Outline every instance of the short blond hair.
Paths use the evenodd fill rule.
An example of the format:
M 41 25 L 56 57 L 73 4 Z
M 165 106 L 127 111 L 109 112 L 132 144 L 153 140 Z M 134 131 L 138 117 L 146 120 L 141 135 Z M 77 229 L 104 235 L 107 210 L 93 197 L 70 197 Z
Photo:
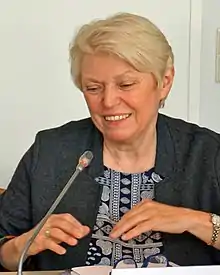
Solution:
M 80 66 L 84 55 L 101 53 L 114 54 L 134 67 L 137 71 L 144 72 L 148 72 L 153 74 L 159 87 L 162 83 L 162 80 L 165 73 L 168 68 L 172 68 L 174 63 L 174 57 L 172 49 L 163 33 L 159 29 L 159 28 L 146 18 L 138 15 L 127 13 L 118 13 L 118 14 L 105 18 L 107 19 L 95 20 L 82 26 L 78 31 L 70 44 L 69 52 L 70 56 L 71 73 L 74 83 L 81 90 L 81 70 Z

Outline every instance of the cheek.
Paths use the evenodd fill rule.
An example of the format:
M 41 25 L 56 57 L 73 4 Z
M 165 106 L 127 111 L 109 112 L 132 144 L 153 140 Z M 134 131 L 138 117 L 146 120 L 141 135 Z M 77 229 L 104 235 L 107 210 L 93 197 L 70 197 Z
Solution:
M 86 96 L 84 95 L 85 100 L 91 116 L 94 117 L 96 117 L 97 120 L 97 117 L 100 112 L 100 105 L 98 101 L 98 100 L 93 97 Z
M 92 111 L 97 108 L 95 107 L 98 105 L 96 101 L 97 100 L 93 100 L 95 99 L 88 96 L 84 95 L 84 98 L 89 109 L 90 110 Z
M 160 99 L 160 91 L 159 91 L 156 89 L 153 88 L 145 91 L 147 92 L 144 94 L 142 94 L 142 100 L 141 100 L 143 104 L 148 104 L 150 108 L 151 105 L 152 107 L 157 105 L 159 103 Z
M 157 113 L 159 109 L 159 98 L 156 94 L 155 95 L 156 91 L 151 92 L 153 93 L 144 94 L 146 95 L 135 98 L 132 102 L 132 105 L 135 110 L 137 114 L 139 114 L 144 117 L 153 115 L 157 114 Z

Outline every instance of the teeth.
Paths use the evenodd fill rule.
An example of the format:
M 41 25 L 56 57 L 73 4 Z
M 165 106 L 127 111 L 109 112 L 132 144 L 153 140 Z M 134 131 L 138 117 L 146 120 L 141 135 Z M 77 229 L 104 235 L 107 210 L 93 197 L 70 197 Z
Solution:
M 117 121 L 122 120 L 128 118 L 130 114 L 124 114 L 126 115 L 122 115 L 118 116 L 119 115 L 115 116 L 105 116 L 105 120 L 110 121 Z

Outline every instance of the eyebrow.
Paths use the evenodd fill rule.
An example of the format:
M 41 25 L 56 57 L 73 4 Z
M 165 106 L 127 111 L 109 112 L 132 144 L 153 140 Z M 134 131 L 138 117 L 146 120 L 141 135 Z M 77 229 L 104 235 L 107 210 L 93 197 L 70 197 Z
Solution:
M 113 78 L 117 78 L 125 75 L 133 73 L 131 74 L 134 74 L 136 72 L 132 70 L 128 70 L 124 72 L 123 73 L 116 76 Z
M 134 71 L 130 70 L 128 70 L 118 75 L 114 76 L 114 79 L 116 79 L 126 75 L 130 73 L 134 74 Z M 98 80 L 93 77 L 87 76 L 89 77 L 85 76 L 84 78 L 86 81 L 97 82 L 103 82 L 99 80 Z

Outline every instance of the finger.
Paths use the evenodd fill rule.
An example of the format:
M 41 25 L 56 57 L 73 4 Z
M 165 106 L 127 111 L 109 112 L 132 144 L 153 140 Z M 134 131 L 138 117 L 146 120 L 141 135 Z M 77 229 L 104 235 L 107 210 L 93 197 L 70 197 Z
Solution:
M 56 253 L 57 254 L 62 255 L 66 253 L 66 249 L 61 246 L 51 239 L 47 239 L 45 242 L 45 250 L 48 249 Z
M 90 228 L 88 226 L 84 225 L 83 225 L 74 217 L 70 214 L 69 213 L 65 213 L 63 214 L 59 214 L 57 215 L 61 215 L 62 218 L 68 222 L 69 222 L 75 227 L 73 228 L 79 231 L 77 232 L 81 232 L 83 237 L 84 236 L 86 235 L 90 232 Z
M 65 220 L 70 222 L 71 224 L 72 222 L 74 226 L 79 229 L 83 227 L 83 225 L 74 217 L 70 214 L 69 213 L 66 213 L 62 214 L 57 214 L 60 216 Z
M 142 222 L 148 220 L 148 216 L 146 215 L 146 211 L 144 210 L 143 212 L 143 210 L 137 213 L 133 216 L 129 217 L 124 216 L 115 226 L 111 232 L 110 235 L 111 238 L 117 238 L 130 230 L 135 227 Z
M 75 226 L 74 223 L 68 221 L 59 217 L 60 218 L 54 219 L 48 224 L 44 227 L 54 228 L 58 228 L 65 232 L 67 234 L 73 237 L 78 239 L 82 238 L 87 235 L 90 231 L 89 227 L 87 226 L 81 226 L 80 228 Z
M 63 220 L 69 223 L 73 226 L 79 230 L 83 229 L 83 225 L 74 217 L 70 214 L 69 213 L 66 213 L 62 214 L 55 214 L 51 216 L 51 222 L 57 222 L 59 219 L 59 221 Z
M 64 242 L 72 246 L 74 246 L 78 243 L 77 239 L 71 236 L 58 228 L 54 228 L 50 230 L 50 237 L 48 238 L 54 239 L 56 243 Z
M 58 224 L 57 223 L 57 228 L 59 228 L 63 231 L 67 233 L 69 235 L 75 238 L 80 239 L 87 235 L 90 231 L 90 230 L 87 226 L 83 226 L 83 228 L 82 229 L 76 228 L 69 223 L 65 221 L 63 221 Z
M 126 241 L 131 239 L 137 237 L 143 233 L 147 232 L 152 230 L 152 226 L 151 228 L 149 221 L 144 221 L 146 222 L 143 222 L 139 224 L 124 234 L 123 234 L 121 238 L 122 238 L 122 240 Z
M 153 200 L 147 199 L 143 199 L 141 202 L 136 205 L 132 207 L 132 209 L 128 211 L 114 227 L 113 232 L 117 230 L 118 230 L 118 228 L 123 226 L 126 225 L 132 221 L 134 225 L 140 222 L 142 215 L 143 213 L 143 216 L 146 216 L 147 212 L 147 210 L 150 210 L 151 208 L 152 203 L 155 203 L 151 201 Z

